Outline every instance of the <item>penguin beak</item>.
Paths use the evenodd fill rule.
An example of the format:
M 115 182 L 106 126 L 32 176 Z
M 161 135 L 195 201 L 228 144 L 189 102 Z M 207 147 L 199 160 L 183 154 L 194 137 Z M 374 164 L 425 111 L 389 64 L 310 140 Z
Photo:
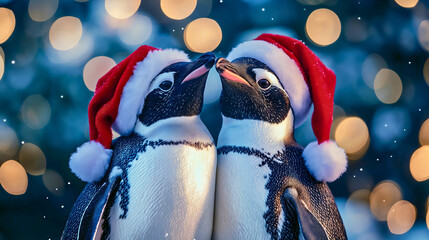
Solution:
M 199 58 L 192 63 L 190 63 L 194 65 L 191 68 L 190 73 L 186 76 L 182 82 L 183 85 L 183 83 L 200 77 L 207 73 L 211 69 L 214 64 L 215 60 L 215 56 L 212 52 L 208 52 L 199 57 Z
M 250 86 L 250 84 L 238 74 L 236 69 L 234 67 L 231 62 L 224 58 L 218 58 L 216 62 L 216 69 L 221 77 L 222 80 L 225 80 L 239 83 L 244 84 Z

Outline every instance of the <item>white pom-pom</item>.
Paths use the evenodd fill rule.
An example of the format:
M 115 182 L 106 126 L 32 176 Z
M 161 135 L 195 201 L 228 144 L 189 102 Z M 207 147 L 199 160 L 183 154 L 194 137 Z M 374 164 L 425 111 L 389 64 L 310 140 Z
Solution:
M 347 167 L 347 157 L 345 151 L 341 148 L 333 141 L 329 140 L 329 141 L 324 142 L 319 145 L 317 142 L 313 142 L 307 145 L 303 152 L 303 156 L 305 163 L 306 167 L 316 180 L 326 182 L 333 182 L 338 178 L 346 171 Z
M 70 156 L 69 166 L 72 172 L 76 174 L 82 181 L 89 182 L 93 182 L 101 180 L 109 166 L 110 161 L 112 154 L 112 149 L 105 149 L 103 145 L 96 141 L 85 142 L 81 147 L 79 147 L 75 153 Z

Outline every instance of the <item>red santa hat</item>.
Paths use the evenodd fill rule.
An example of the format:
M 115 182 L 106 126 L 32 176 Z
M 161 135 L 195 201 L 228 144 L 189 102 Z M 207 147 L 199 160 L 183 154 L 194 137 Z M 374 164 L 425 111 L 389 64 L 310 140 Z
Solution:
M 336 77 L 334 73 L 324 65 L 321 61 L 303 42 L 289 37 L 272 34 L 262 34 L 254 40 L 242 43 L 232 50 L 226 58 L 230 61 L 242 57 L 250 57 L 258 60 L 266 64 L 274 71 L 289 97 L 293 111 L 295 120 L 295 128 L 303 123 L 313 103 L 314 111 L 312 117 L 312 124 L 313 130 L 318 142 L 312 142 L 304 149 L 303 156 L 306 165 L 311 174 L 319 181 L 324 181 L 331 182 L 337 179 L 347 169 L 347 158 L 345 152 L 333 141 L 329 139 L 330 131 L 333 118 L 334 93 L 336 81 Z
M 187 54 L 181 51 L 173 49 L 168 49 L 162 50 L 149 46 L 145 45 L 140 47 L 118 64 L 102 77 L 97 82 L 95 93 L 89 104 L 88 110 L 90 137 L 90 141 L 85 143 L 71 156 L 69 164 L 72 171 L 82 180 L 88 182 L 100 181 L 109 165 L 112 154 L 111 146 L 112 136 L 112 128 L 121 135 L 128 135 L 132 133 L 138 116 L 141 112 L 152 79 L 167 66 L 177 62 L 191 62 Z

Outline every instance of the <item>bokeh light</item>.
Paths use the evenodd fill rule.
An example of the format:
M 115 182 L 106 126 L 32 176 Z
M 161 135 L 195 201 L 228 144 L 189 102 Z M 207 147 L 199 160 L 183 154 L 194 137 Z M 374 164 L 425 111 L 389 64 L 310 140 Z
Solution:
M 423 71 L 424 78 L 428 86 L 429 86 L 429 57 L 425 62 L 424 66 Z
M 187 25 L 184 31 L 184 41 L 188 49 L 195 52 L 203 53 L 207 52 L 212 51 L 219 45 L 222 39 L 222 31 L 220 27 L 217 22 L 212 19 L 206 18 L 200 18 L 193 21 Z
M 150 36 L 152 32 L 152 22 L 150 18 L 146 16 L 140 14 L 136 14 L 127 20 L 123 27 L 119 28 L 119 37 L 121 41 L 129 45 L 137 45 L 141 44 L 147 40 Z
M 5 155 L 8 157 L 12 157 L 17 153 L 19 146 L 19 142 L 16 134 L 14 130 L 8 127 L 7 125 L 1 124 L 0 127 L 0 153 Z
M 63 179 L 59 173 L 55 171 L 50 169 L 46 169 L 45 173 L 42 176 L 42 180 L 46 188 L 52 193 L 59 196 L 63 194 L 64 188 L 64 181 Z
M 1 7 L 0 8 L 0 44 L 4 43 L 10 37 L 13 32 L 15 28 L 15 24 L 16 22 L 14 13 L 9 9 Z
M 369 88 L 373 89 L 374 87 L 374 80 L 378 72 L 383 68 L 387 68 L 387 64 L 384 59 L 384 58 L 377 54 L 370 54 L 365 60 L 362 65 L 362 77 L 365 83 Z
M 429 20 L 424 20 L 419 24 L 418 31 L 418 38 L 419 42 L 423 49 L 424 49 L 427 51 L 429 51 Z
M 427 209 L 426 218 L 426 223 L 428 230 L 429 228 L 429 209 Z
M 67 16 L 58 19 L 53 23 L 51 27 L 49 32 L 49 36 L 50 42 L 53 47 L 58 50 L 62 50 L 62 51 L 71 49 L 76 46 L 81 38 L 82 34 L 82 25 L 80 19 L 75 17 Z
M 3 50 L 0 45 L 0 59 L 1 57 L 4 61 L 5 59 L 5 55 Z
M 105 0 L 105 8 L 106 10 L 112 17 L 120 19 L 125 19 L 131 17 L 138 9 L 141 3 L 141 0 Z
M 370 198 L 370 207 L 371 211 L 377 220 L 382 221 L 386 221 L 389 211 L 394 204 L 402 199 L 402 195 L 401 191 L 399 187 L 395 182 L 388 180 L 381 182 L 375 187 L 371 193 Z
M 97 81 L 113 67 L 116 65 L 116 62 L 112 59 L 108 57 L 104 56 L 99 56 L 90 60 L 85 66 L 83 72 L 83 76 L 84 82 L 86 86 L 89 90 L 94 92 L 96 87 Z
M 51 108 L 49 103 L 43 96 L 39 95 L 31 95 L 26 98 L 23 103 L 21 107 L 21 115 L 24 122 L 29 128 L 36 129 L 40 129 L 44 127 L 49 121 L 51 116 Z
M 419 0 L 395 0 L 396 3 L 402 7 L 407 8 L 413 8 L 417 4 Z
M 4 73 L 5 67 L 5 65 L 4 60 L 2 56 L 0 56 L 0 80 L 1 80 Z
M 0 183 L 7 193 L 14 195 L 21 195 L 25 193 L 28 185 L 28 177 L 24 168 L 17 161 L 9 160 L 5 162 L 0 166 Z
M 366 151 L 367 145 L 369 141 L 369 134 L 368 129 L 366 124 L 363 120 L 358 117 L 348 117 L 340 122 L 335 132 L 335 139 L 339 146 L 345 150 L 347 154 L 351 154 L 352 155 L 357 154 L 361 155 L 362 150 Z
M 386 104 L 392 104 L 398 101 L 402 93 L 402 82 L 399 76 L 396 72 L 389 69 L 383 68 L 377 74 L 374 81 L 374 90 L 378 99 L 382 102 Z
M 355 223 L 360 223 L 358 224 L 352 224 L 348 225 L 347 232 L 352 233 L 361 233 L 365 232 L 369 229 L 371 224 L 372 218 L 369 208 L 368 209 L 369 201 L 370 191 L 366 189 L 360 189 L 353 192 L 348 199 L 346 203 L 345 210 L 345 214 Z
M 37 22 L 43 22 L 47 20 L 52 17 L 55 13 L 58 7 L 59 1 L 57 0 L 30 0 L 28 6 L 28 12 L 31 19 Z
M 421 145 L 429 145 L 429 118 L 425 120 L 420 129 L 419 134 L 419 140 Z
M 19 161 L 21 164 L 29 174 L 36 176 L 44 174 L 46 167 L 46 160 L 45 156 L 43 152 L 39 147 L 34 144 L 30 143 L 25 143 L 21 148 L 19 154 Z
M 390 231 L 395 234 L 403 234 L 410 230 L 414 223 L 416 219 L 416 209 L 413 204 L 405 200 L 401 200 L 394 204 L 390 210 L 387 217 L 387 223 Z
M 328 9 L 322 8 L 323 9 L 318 9 L 312 12 L 309 16 L 306 23 L 305 28 L 307 34 L 311 41 L 318 45 L 322 46 L 326 46 L 331 44 L 335 42 L 339 38 L 341 31 L 341 24 L 340 20 L 336 14 L 332 11 Z
M 67 65 L 68 67 L 73 66 L 81 66 L 86 60 L 92 56 L 95 46 L 95 42 L 93 36 L 87 32 L 83 32 L 82 36 L 77 45 L 69 50 L 59 51 L 52 47 L 52 45 L 48 43 L 45 48 L 45 53 L 51 63 L 55 63 L 57 65 Z
M 410 161 L 410 171 L 413 177 L 416 181 L 424 181 L 428 179 L 429 179 L 429 146 L 425 145 L 416 150 L 412 155 Z
M 194 11 L 197 4 L 197 0 L 161 0 L 160 2 L 161 8 L 164 14 L 171 19 L 180 20 L 185 18 L 192 14 L 193 10 Z

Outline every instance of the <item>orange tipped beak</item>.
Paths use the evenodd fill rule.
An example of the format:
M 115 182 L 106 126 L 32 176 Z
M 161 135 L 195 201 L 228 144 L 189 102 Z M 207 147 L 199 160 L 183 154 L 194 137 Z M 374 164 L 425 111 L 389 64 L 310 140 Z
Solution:
M 227 69 L 226 65 L 231 65 L 231 63 L 227 60 L 223 58 L 219 58 L 216 64 L 216 69 L 220 75 L 222 77 L 227 80 L 235 82 L 237 82 L 248 85 L 250 86 L 250 85 L 247 81 L 237 74 Z

